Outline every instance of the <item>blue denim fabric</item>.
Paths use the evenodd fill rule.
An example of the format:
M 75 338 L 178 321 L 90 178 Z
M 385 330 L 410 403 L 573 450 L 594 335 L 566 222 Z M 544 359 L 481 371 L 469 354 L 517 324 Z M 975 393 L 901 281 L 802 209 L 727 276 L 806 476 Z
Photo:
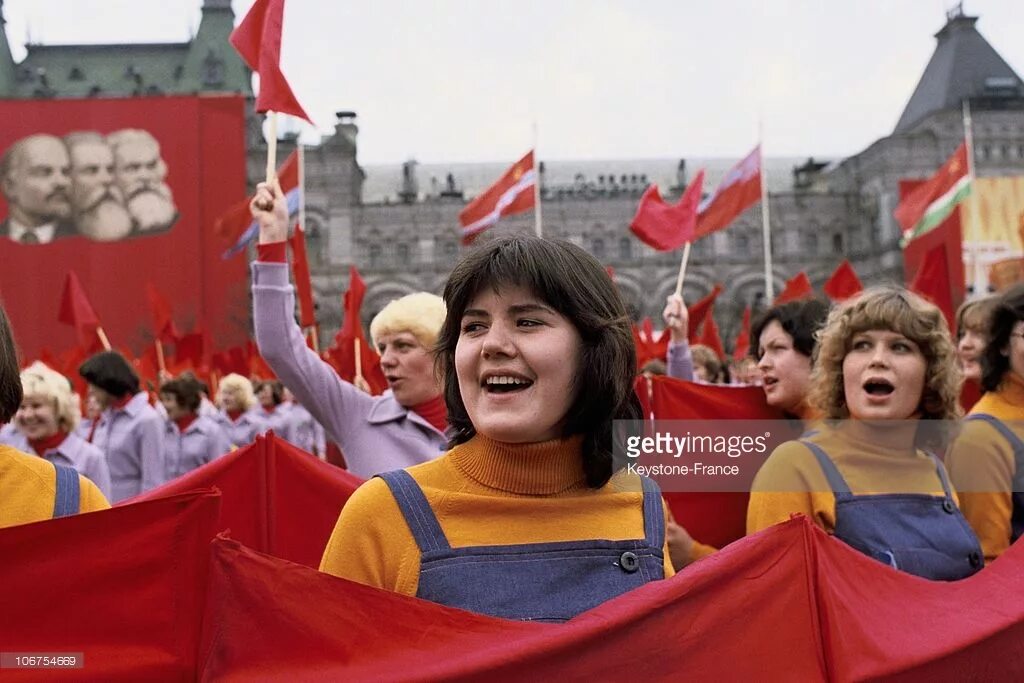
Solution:
M 53 518 L 63 517 L 78 514 L 80 506 L 80 489 L 79 474 L 74 468 L 61 465 L 54 465 L 56 472 L 56 483 L 53 514 Z
M 836 499 L 834 536 L 863 553 L 902 571 L 928 579 L 949 581 L 965 578 L 977 572 L 984 564 L 979 541 L 953 500 L 945 469 L 933 458 L 945 495 L 901 494 L 854 495 L 833 462 L 818 445 L 805 441 L 824 471 Z
M 1012 497 L 1011 532 L 1010 543 L 1014 542 L 1024 535 L 1024 442 L 1004 423 L 994 416 L 986 414 L 974 414 L 965 418 L 965 420 L 977 420 L 986 422 L 998 430 L 1010 444 L 1014 451 L 1015 469 L 1011 496 Z
M 380 475 L 391 489 L 421 551 L 421 565 L 417 597 L 446 605 L 501 618 L 530 621 L 563 622 L 608 600 L 654 580 L 663 579 L 664 514 L 660 492 L 653 480 L 643 479 L 643 508 L 645 535 L 642 539 L 621 541 L 595 540 L 452 548 L 419 486 L 407 472 L 399 470 Z

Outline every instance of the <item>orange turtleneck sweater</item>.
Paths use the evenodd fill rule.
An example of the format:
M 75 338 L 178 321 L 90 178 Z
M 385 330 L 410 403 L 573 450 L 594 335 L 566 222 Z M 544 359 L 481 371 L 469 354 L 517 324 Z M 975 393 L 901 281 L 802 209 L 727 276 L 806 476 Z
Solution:
M 992 426 L 982 422 L 966 421 L 951 448 L 946 459 L 952 481 L 960 493 L 962 511 L 979 538 L 987 562 L 991 562 L 1010 546 L 1013 480 L 1016 472 L 1016 464 L 1012 445 Z M 1012 371 L 1008 371 L 996 391 L 985 393 L 973 407 L 969 414 L 989 414 L 1001 420 L 1019 437 L 1024 438 L 1024 380 Z
M 424 493 L 452 547 L 518 544 L 596 539 L 619 540 L 643 538 L 642 494 L 638 478 L 619 474 L 600 489 L 588 489 L 582 467 L 580 437 L 519 445 L 499 443 L 479 435 L 436 460 L 407 469 Z M 364 483 L 346 503 L 327 545 L 320 567 L 321 571 L 361 583 L 409 595 L 416 595 L 420 568 L 420 552 L 387 483 L 377 477 Z M 666 543 L 664 550 L 666 578 L 674 574 Z

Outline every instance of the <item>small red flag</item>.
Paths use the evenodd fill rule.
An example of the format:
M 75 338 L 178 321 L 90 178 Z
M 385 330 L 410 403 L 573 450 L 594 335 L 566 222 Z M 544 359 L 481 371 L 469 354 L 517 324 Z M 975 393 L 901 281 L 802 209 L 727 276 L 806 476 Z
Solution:
M 93 342 L 97 330 L 100 326 L 98 318 L 74 270 L 69 270 L 66 278 L 58 315 L 58 321 L 73 326 L 76 330 L 81 343 L 88 346 Z
M 742 214 L 746 209 L 761 200 L 762 189 L 761 182 L 761 154 L 759 144 L 750 154 L 730 169 L 711 196 L 701 203 L 698 214 L 695 240 L 726 227 Z
M 824 293 L 834 301 L 840 302 L 852 297 L 863 290 L 863 286 L 849 261 L 844 259 L 835 270 L 823 286 Z
M 252 216 L 250 208 L 251 198 L 247 197 L 233 205 L 214 221 L 213 231 L 225 246 L 230 246 L 229 253 L 234 255 L 241 241 L 243 247 L 257 235 L 258 227 Z M 295 214 L 298 210 L 300 195 L 298 190 L 299 182 L 299 153 L 296 151 L 291 153 L 277 169 L 276 176 L 288 204 L 289 214 Z
M 316 322 L 311 279 L 304 232 L 301 225 L 296 224 L 293 234 L 288 240 L 292 250 L 292 268 L 300 309 L 300 325 L 304 328 L 315 326 Z
M 151 282 L 147 282 L 146 288 L 147 296 L 153 321 L 156 338 L 162 342 L 173 343 L 180 335 L 174 323 L 170 305 L 166 298 L 161 294 Z
M 697 343 L 696 339 L 697 333 L 706 316 L 712 307 L 715 300 L 724 288 L 721 284 L 715 284 L 712 292 L 688 308 L 689 317 L 687 337 L 690 343 Z
M 950 329 L 954 329 L 954 308 L 945 245 L 940 245 L 928 250 L 909 288 L 938 307 L 942 312 Z
M 535 207 L 535 192 L 536 174 L 534 168 L 534 153 L 532 150 L 510 167 L 499 180 L 468 204 L 459 215 L 463 244 L 470 244 L 479 233 L 496 224 L 501 217 L 523 212 Z
M 717 324 L 714 319 L 713 314 L 713 308 L 714 304 L 712 303 L 707 312 L 704 321 L 698 343 L 711 348 L 719 359 L 723 359 L 726 357 Z
M 808 298 L 813 298 L 814 291 L 808 277 L 804 271 L 800 271 L 797 275 L 787 281 L 783 291 L 778 295 L 773 303 L 773 306 L 782 304 L 791 301 L 795 301 Z
M 745 307 L 742 318 L 741 326 L 734 343 L 733 359 L 740 360 L 749 354 L 750 346 L 751 309 L 749 305 Z
M 677 204 L 673 205 L 666 204 L 660 194 L 657 185 L 653 184 L 649 186 L 642 196 L 635 215 L 629 228 L 641 241 L 659 251 L 672 251 L 694 240 L 697 215 L 697 208 L 701 198 L 705 170 L 701 169 L 693 181 L 689 185 Z
M 299 117 L 312 124 L 311 120 L 297 100 L 280 68 L 281 40 L 283 25 L 284 0 L 256 0 L 246 16 L 230 35 L 229 41 L 249 67 L 260 75 L 260 85 L 256 103 L 256 112 L 274 111 Z

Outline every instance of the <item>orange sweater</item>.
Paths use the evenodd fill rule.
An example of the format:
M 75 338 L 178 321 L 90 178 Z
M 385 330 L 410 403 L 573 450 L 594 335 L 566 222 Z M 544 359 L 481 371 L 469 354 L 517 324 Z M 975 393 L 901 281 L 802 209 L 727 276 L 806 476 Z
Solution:
M 1016 469 L 1014 454 L 1010 443 L 992 426 L 983 422 L 967 421 L 946 457 L 951 477 L 960 494 L 963 513 L 979 538 L 987 562 L 992 561 L 1008 548 L 1011 534 L 1012 484 Z M 1024 439 L 1024 381 L 1010 370 L 996 391 L 985 393 L 969 414 L 989 414 L 1001 420 L 1020 437 Z
M 56 489 L 56 470 L 52 464 L 40 457 L 27 454 L 7 446 L 0 445 L 0 528 L 52 519 Z M 89 480 L 79 474 L 80 490 L 80 513 L 110 508 L 109 504 L 98 488 Z
M 644 538 L 640 479 L 619 474 L 600 489 L 588 489 L 583 471 L 579 437 L 524 445 L 501 444 L 479 435 L 433 461 L 407 469 L 421 487 L 452 547 L 537 543 L 594 539 L 621 540 Z M 417 594 L 421 553 L 387 484 L 377 477 L 364 483 L 350 498 L 341 513 L 326 548 L 320 568 L 327 573 L 407 595 Z M 674 575 L 667 547 L 663 548 L 665 577 Z

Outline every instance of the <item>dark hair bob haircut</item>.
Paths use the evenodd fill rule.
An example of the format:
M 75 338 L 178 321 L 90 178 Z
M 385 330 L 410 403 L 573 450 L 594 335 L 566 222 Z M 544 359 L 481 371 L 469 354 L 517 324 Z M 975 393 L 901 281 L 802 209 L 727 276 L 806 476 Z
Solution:
M 159 394 L 173 396 L 177 404 L 189 412 L 196 413 L 200 407 L 202 396 L 202 388 L 200 382 L 191 376 L 181 375 L 162 384 L 159 389 Z
M 980 358 L 982 368 L 981 385 L 985 391 L 995 391 L 999 386 L 1005 374 L 1010 371 L 1009 356 L 1004 354 L 1010 345 L 1012 331 L 1018 321 L 1024 320 L 1024 284 L 1018 284 L 999 295 L 991 313 L 988 342 Z
M 139 389 L 139 378 L 128 362 L 121 354 L 111 351 L 105 351 L 96 354 L 87 359 L 79 368 L 79 373 L 81 377 L 91 384 L 118 398 L 137 393 Z
M 829 312 L 829 305 L 819 299 L 806 299 L 808 300 L 793 301 L 774 306 L 763 313 L 755 320 L 751 328 L 750 355 L 759 361 L 762 351 L 760 347 L 760 337 L 766 327 L 773 321 L 777 321 L 782 328 L 793 340 L 793 348 L 804 356 L 812 357 L 817 343 L 816 332 L 823 327 Z
M 12 418 L 19 408 L 23 397 L 23 389 L 19 371 L 17 351 L 11 328 L 4 309 L 0 305 L 0 423 L 8 422 Z
M 435 367 L 442 378 L 450 428 L 450 448 L 470 440 L 476 433 L 462 400 L 455 365 L 455 353 L 460 334 L 463 313 L 476 295 L 487 287 L 498 293 L 505 287 L 521 287 L 528 290 L 571 322 L 579 333 L 583 346 L 573 388 L 577 396 L 565 417 L 564 436 L 583 434 L 583 466 L 589 487 L 599 488 L 609 480 L 613 472 L 613 420 L 641 420 L 641 407 L 633 388 L 637 369 L 636 354 L 629 317 L 619 292 L 602 264 L 581 248 L 566 241 L 544 239 L 527 234 L 499 237 L 472 250 L 453 269 L 442 293 L 448 312 L 435 349 Z

